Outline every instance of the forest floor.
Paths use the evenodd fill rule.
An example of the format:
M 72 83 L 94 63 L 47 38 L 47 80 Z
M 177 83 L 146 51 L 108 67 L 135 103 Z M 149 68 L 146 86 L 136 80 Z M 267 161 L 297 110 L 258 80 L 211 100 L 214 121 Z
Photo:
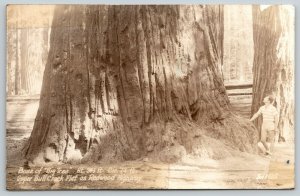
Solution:
M 42 166 L 32 166 L 29 168 L 23 168 L 25 160 L 21 159 L 21 151 L 30 134 L 38 106 L 38 99 L 27 99 L 26 97 L 18 100 L 8 99 L 7 104 L 7 125 L 7 189 L 13 190 L 24 189 L 134 189 L 253 189 L 294 188 L 294 141 L 289 141 L 277 144 L 271 157 L 251 154 L 241 152 L 238 156 L 216 160 L 205 158 L 185 157 L 180 163 L 172 164 L 168 164 L 160 162 L 153 162 L 147 158 L 139 160 L 116 163 L 98 164 L 94 163 L 73 165 L 69 164 L 56 164 L 48 163 Z

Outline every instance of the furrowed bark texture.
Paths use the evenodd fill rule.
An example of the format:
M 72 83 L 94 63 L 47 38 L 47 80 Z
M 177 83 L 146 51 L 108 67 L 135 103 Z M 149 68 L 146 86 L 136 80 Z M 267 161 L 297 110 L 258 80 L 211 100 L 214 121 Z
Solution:
M 26 151 L 27 158 L 32 160 L 57 161 L 77 161 L 126 160 L 149 156 L 168 162 L 178 161 L 187 154 L 217 158 L 231 155 L 229 149 L 251 152 L 255 152 L 255 144 L 258 138 L 256 131 L 247 121 L 231 113 L 230 106 L 221 75 L 223 28 L 223 6 L 57 6 L 53 21 L 50 51 L 45 71 L 40 104 L 35 123 Z
M 253 10 L 254 47 L 255 49 L 254 58 L 253 75 L 254 73 L 253 90 L 252 115 L 256 112 L 262 104 L 263 98 L 268 95 L 273 95 L 275 98 L 275 105 L 277 108 L 280 115 L 278 128 L 281 137 L 288 139 L 294 139 L 294 25 L 293 21 L 294 13 L 294 8 L 291 6 L 284 6 L 280 7 L 276 6 L 272 6 L 262 11 L 258 7 L 254 7 Z M 262 119 L 257 119 L 256 126 L 260 128 Z

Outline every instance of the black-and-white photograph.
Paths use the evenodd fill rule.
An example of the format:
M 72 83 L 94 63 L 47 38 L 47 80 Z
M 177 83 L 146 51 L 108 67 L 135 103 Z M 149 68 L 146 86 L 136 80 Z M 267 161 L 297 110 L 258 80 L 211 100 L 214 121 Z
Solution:
M 291 5 L 198 5 L 7 5 L 6 125 L 6 179 L 7 190 L 133 189 L 293 189 L 295 185 L 294 163 L 295 159 L 295 61 L 295 8 Z

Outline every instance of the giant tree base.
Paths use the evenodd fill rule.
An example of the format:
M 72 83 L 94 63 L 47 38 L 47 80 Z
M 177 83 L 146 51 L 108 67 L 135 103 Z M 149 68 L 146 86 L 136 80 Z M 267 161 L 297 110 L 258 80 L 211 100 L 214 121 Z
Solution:
M 253 124 L 241 117 L 230 114 L 227 118 L 217 123 L 216 122 L 206 126 L 201 126 L 198 124 L 190 121 L 182 116 L 178 116 L 177 120 L 162 122 L 158 119 L 143 129 L 145 132 L 143 139 L 146 145 L 141 147 L 144 151 L 138 149 L 137 153 L 138 157 L 131 157 L 132 151 L 128 151 L 128 147 L 124 148 L 125 142 L 120 139 L 118 133 L 113 131 L 101 140 L 101 144 L 93 143 L 89 149 L 84 153 L 75 147 L 67 149 L 65 153 L 67 158 L 63 160 L 59 160 L 58 152 L 54 148 L 57 144 L 47 147 L 31 160 L 33 164 L 43 164 L 49 162 L 62 162 L 74 164 L 95 162 L 96 163 L 111 163 L 129 160 L 139 160 L 144 159 L 159 162 L 173 163 L 180 162 L 186 157 L 203 158 L 207 158 L 216 160 L 236 156 L 242 152 L 246 152 L 256 154 L 257 152 L 258 133 Z M 80 139 L 76 142 L 82 142 Z

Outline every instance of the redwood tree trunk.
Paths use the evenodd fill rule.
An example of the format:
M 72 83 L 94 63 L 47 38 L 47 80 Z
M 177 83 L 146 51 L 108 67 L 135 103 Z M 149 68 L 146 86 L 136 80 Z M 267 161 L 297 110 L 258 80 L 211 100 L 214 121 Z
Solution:
M 252 115 L 256 112 L 262 104 L 263 98 L 268 95 L 273 95 L 275 98 L 275 105 L 280 113 L 279 124 L 279 128 L 280 136 L 289 139 L 294 139 L 294 22 L 294 8 L 291 6 L 272 6 L 262 11 L 261 11 L 258 6 L 253 7 L 254 43 L 254 60 L 253 73 L 254 75 L 253 90 Z M 262 119 L 259 119 L 255 124 L 260 128 Z
M 223 6 L 57 6 L 53 20 L 50 51 L 45 71 L 39 109 L 31 136 L 26 149 L 27 159 L 48 161 L 125 160 L 147 156 L 170 162 L 180 160 L 186 153 L 198 156 L 208 156 L 214 158 L 220 158 L 231 155 L 232 149 L 254 153 L 258 135 L 249 122 L 231 113 L 228 99 L 220 72 L 222 60 L 223 20 Z
M 24 21 L 30 21 L 26 16 L 26 9 L 20 8 L 23 6 L 18 6 L 13 9 L 8 8 L 8 18 L 12 19 L 8 20 L 7 27 L 7 33 L 8 37 L 7 44 L 7 60 L 8 64 L 7 71 L 7 96 L 24 95 L 35 95 L 40 94 L 42 77 L 41 71 L 44 70 L 47 58 L 48 52 L 48 28 L 43 27 L 38 24 L 33 24 L 29 25 Z M 41 12 L 37 12 L 37 15 L 45 14 L 46 9 L 44 7 Z M 34 21 L 33 17 L 31 21 Z M 25 16 L 26 19 L 22 18 Z

